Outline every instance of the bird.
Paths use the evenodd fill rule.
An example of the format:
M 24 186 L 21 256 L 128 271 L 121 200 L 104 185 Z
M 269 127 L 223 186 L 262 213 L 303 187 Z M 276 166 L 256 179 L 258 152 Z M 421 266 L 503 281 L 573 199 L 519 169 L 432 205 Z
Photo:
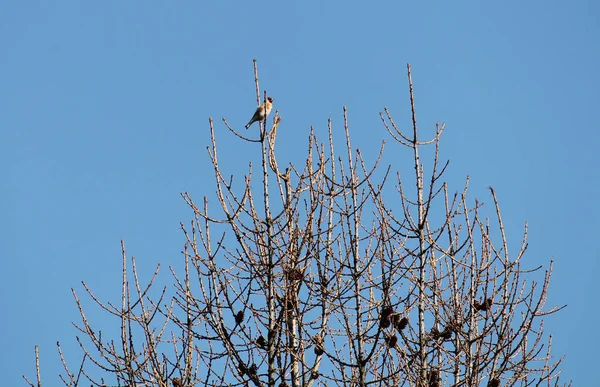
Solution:
M 250 121 L 246 124 L 245 128 L 248 129 L 254 122 L 261 121 L 267 116 L 269 115 L 272 109 L 272 105 L 273 99 L 272 97 L 267 97 L 267 99 L 265 103 L 260 105 L 256 110 Z

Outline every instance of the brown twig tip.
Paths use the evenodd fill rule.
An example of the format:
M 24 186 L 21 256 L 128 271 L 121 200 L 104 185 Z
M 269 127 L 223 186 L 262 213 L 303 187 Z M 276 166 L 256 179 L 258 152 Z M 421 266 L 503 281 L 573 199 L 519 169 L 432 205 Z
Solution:
M 243 322 L 244 318 L 244 314 L 243 310 L 240 310 L 235 316 L 235 321 L 237 325 L 241 324 Z

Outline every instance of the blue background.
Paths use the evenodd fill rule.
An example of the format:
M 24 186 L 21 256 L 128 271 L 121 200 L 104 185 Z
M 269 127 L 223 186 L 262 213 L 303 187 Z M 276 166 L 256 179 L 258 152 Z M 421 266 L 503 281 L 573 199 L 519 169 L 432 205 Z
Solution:
M 188 190 L 197 200 L 214 194 L 213 173 L 204 147 L 209 144 L 207 117 L 214 117 L 223 153 L 222 167 L 241 176 L 256 157 L 227 132 L 220 121 L 222 116 L 239 129 L 248 121 L 256 104 L 251 59 L 258 58 L 261 88 L 267 89 L 284 120 L 277 135 L 280 163 L 301 161 L 311 124 L 323 136 L 329 116 L 341 134 L 342 107 L 347 105 L 353 141 L 372 160 L 385 133 L 377 114 L 387 105 L 405 129 L 410 122 L 405 62 L 412 63 L 418 118 L 424 135 L 432 134 L 435 122 L 446 122 L 441 156 L 452 160 L 447 178 L 452 190 L 461 190 L 466 174 L 471 175 L 470 196 L 492 203 L 487 186 L 496 188 L 513 252 L 519 248 L 524 222 L 529 221 L 530 247 L 524 262 L 532 267 L 555 260 L 548 305 L 568 304 L 568 309 L 546 320 L 545 330 L 554 335 L 553 355 L 566 354 L 563 377 L 581 386 L 594 386 L 598 345 L 598 237 L 599 227 L 598 116 L 600 80 L 600 6 L 594 1 L 414 2 L 275 2 L 255 4 L 248 2 L 140 2 L 25 1 L 3 0 L 0 13 L 0 178 L 2 183 L 0 237 L 1 373 L 7 386 L 24 385 L 20 375 L 34 376 L 34 345 L 39 344 L 45 385 L 58 385 L 60 366 L 54 343 L 61 340 L 68 358 L 75 362 L 80 358 L 71 321 L 79 320 L 70 289 L 83 293 L 80 281 L 85 280 L 101 299 L 118 302 L 121 266 L 120 241 L 122 237 L 146 279 L 160 261 L 165 281 L 169 279 L 166 266 L 179 262 L 184 239 L 178 223 L 191 221 L 192 213 L 178 194 Z M 117 323 L 105 314 L 90 312 L 103 327 Z

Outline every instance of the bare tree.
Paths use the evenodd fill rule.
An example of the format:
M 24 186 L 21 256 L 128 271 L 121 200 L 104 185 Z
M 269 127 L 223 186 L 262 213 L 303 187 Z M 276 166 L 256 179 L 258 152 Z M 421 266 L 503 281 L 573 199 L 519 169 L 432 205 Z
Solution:
M 260 175 L 255 179 L 253 166 L 241 182 L 230 177 L 221 169 L 213 120 L 209 120 L 212 143 L 207 149 L 215 173 L 217 213 L 210 212 L 208 197 L 197 204 L 188 193 L 181 194 L 195 215 L 189 226 L 181 225 L 186 240 L 183 273 L 171 268 L 174 284 L 169 288 L 155 285 L 159 269 L 145 287 L 138 278 L 135 259 L 128 260 L 124 244 L 121 305 L 101 302 L 84 283 L 85 290 L 95 303 L 120 321 L 120 337 L 106 338 L 85 316 L 83 303 L 73 291 L 81 316 L 79 342 L 84 355 L 75 372 L 68 366 L 58 345 L 65 372 L 61 377 L 66 386 L 92 385 L 97 386 L 325 386 L 559 386 L 560 360 L 551 356 L 552 336 L 543 335 L 543 317 L 562 308 L 545 308 L 552 263 L 538 283 L 541 268 L 527 269 L 521 262 L 527 247 L 527 225 L 520 246 L 510 252 L 495 191 L 490 187 L 492 217 L 481 215 L 483 203 L 467 199 L 468 181 L 454 194 L 443 179 L 448 163 L 439 160 L 440 139 L 445 125 L 437 125 L 433 139 L 419 139 L 410 64 L 408 68 L 412 131 L 402 131 L 387 108 L 379 115 L 394 145 L 412 154 L 412 176 L 403 177 L 390 166 L 381 166 L 385 141 L 377 158 L 369 163 L 352 145 L 347 116 L 344 108 L 344 146 L 334 146 L 332 121 L 328 123 L 328 139 L 321 143 L 312 129 L 308 137 L 306 162 L 302 165 L 287 164 L 282 170 L 276 156 L 276 137 L 281 118 L 277 111 L 269 128 L 263 119 L 258 138 L 250 138 L 232 129 L 224 118 L 224 126 L 261 154 Z M 257 66 L 253 63 L 258 104 L 261 100 Z M 42 386 L 36 349 L 37 386 Z M 421 161 L 425 152 L 431 155 L 428 161 Z

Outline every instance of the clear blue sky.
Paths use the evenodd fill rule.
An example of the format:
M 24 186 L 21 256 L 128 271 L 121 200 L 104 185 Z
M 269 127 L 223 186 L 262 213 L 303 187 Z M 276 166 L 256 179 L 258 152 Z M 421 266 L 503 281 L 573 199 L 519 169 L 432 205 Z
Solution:
M 598 329 L 599 187 L 600 4 L 594 1 L 410 2 L 303 1 L 266 3 L 202 1 L 154 2 L 2 1 L 0 17 L 0 178 L 2 183 L 0 237 L 1 374 L 5 386 L 22 385 L 21 374 L 34 375 L 34 344 L 40 345 L 45 385 L 58 385 L 59 365 L 54 343 L 60 339 L 73 361 L 79 358 L 71 322 L 79 319 L 69 288 L 81 289 L 83 279 L 104 299 L 117 299 L 120 270 L 120 238 L 147 273 L 160 261 L 164 267 L 179 259 L 184 240 L 178 224 L 193 217 L 178 193 L 189 190 L 194 196 L 213 195 L 212 173 L 205 150 L 208 140 L 207 119 L 224 117 L 241 129 L 256 106 L 251 59 L 258 58 L 262 89 L 267 89 L 284 119 L 278 138 L 278 150 L 297 161 L 302 157 L 310 125 L 323 131 L 330 116 L 341 131 L 342 107 L 347 105 L 354 143 L 373 150 L 385 135 L 377 114 L 387 105 L 403 125 L 409 124 L 405 63 L 412 62 L 420 127 L 427 132 L 437 120 L 447 122 L 442 155 L 452 161 L 448 179 L 454 191 L 460 189 L 466 174 L 472 175 L 470 197 L 489 201 L 488 185 L 496 187 L 515 251 L 525 220 L 530 222 L 530 249 L 526 258 L 531 267 L 556 260 L 549 304 L 570 304 L 567 310 L 546 320 L 546 330 L 554 334 L 554 355 L 567 354 L 563 373 L 581 387 L 595 384 L 599 341 Z M 243 174 L 252 156 L 235 150 L 239 143 L 217 122 L 222 146 L 230 152 L 224 167 Z

